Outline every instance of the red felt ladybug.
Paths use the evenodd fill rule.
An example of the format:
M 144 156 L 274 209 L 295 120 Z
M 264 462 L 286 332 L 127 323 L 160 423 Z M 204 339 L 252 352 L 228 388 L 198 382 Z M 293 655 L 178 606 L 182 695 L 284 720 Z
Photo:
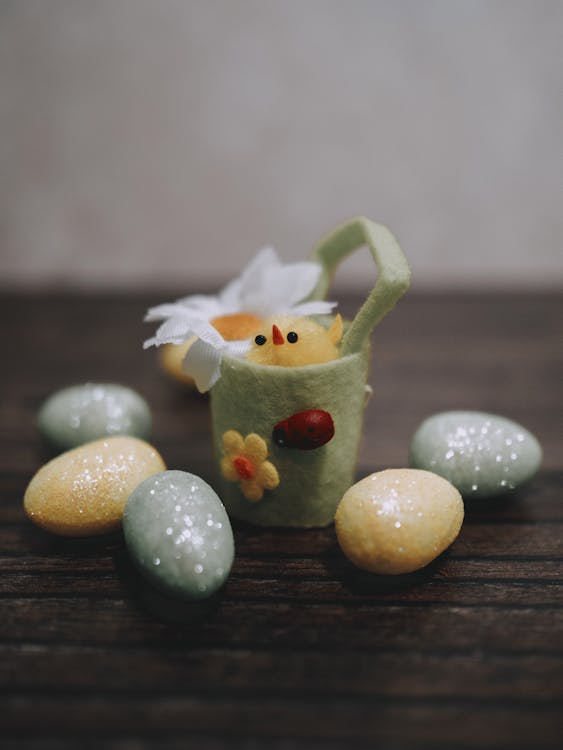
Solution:
M 335 432 L 334 424 L 331 415 L 326 411 L 318 409 L 309 409 L 292 415 L 281 421 L 274 426 L 272 435 L 273 441 L 277 446 L 302 450 L 311 450 L 321 447 L 331 440 Z

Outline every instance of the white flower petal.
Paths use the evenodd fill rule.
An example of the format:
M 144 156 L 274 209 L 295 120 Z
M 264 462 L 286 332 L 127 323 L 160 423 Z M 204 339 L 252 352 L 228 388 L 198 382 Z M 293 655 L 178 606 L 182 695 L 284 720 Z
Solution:
M 218 303 L 221 308 L 221 314 L 227 314 L 239 312 L 241 311 L 240 304 L 240 292 L 242 284 L 240 277 L 237 277 L 226 285 L 220 292 L 218 296 Z
M 293 290 L 297 281 L 291 273 L 286 273 L 286 267 L 268 268 L 263 274 L 260 286 L 246 296 L 245 305 L 251 307 L 252 311 L 262 317 L 266 317 L 281 312 L 286 312 L 292 305 L 294 297 Z
M 307 297 L 314 289 L 322 270 L 319 264 L 312 262 L 300 262 L 286 265 L 277 264 L 264 267 L 259 285 L 246 291 L 243 303 L 244 308 L 264 318 L 278 313 L 289 313 L 294 305 Z
M 143 342 L 143 348 L 144 350 L 149 348 L 152 346 L 158 346 L 159 344 L 157 339 L 156 336 L 151 338 L 147 339 Z
M 252 349 L 252 343 L 251 339 L 246 339 L 244 340 L 239 340 L 235 341 L 227 342 L 226 347 L 226 351 L 231 357 L 241 358 L 245 357 L 248 352 Z
M 223 350 L 226 345 L 226 341 L 216 329 L 207 321 L 193 319 L 191 322 L 191 332 L 211 346 L 218 350 Z
M 177 318 L 170 318 L 161 325 L 152 339 L 148 339 L 144 344 L 144 348 L 154 345 L 158 346 L 169 343 L 178 344 L 182 344 L 191 334 L 191 326 L 190 322 Z
M 305 302 L 291 308 L 288 313 L 295 316 L 305 316 L 330 314 L 337 305 L 337 302 L 324 301 L 320 300 L 314 300 L 316 301 Z
M 158 320 L 164 320 L 170 318 L 175 318 L 187 320 L 194 319 L 203 320 L 207 320 L 211 317 L 214 317 L 214 312 L 217 308 L 216 303 L 212 306 L 208 304 L 205 308 L 196 306 L 188 307 L 181 303 L 167 303 L 149 309 L 144 319 L 147 323 Z
M 267 275 L 278 270 L 281 266 L 281 262 L 275 250 L 270 247 L 263 247 L 239 277 L 241 283 L 239 301 L 240 305 L 240 309 L 246 312 L 255 312 L 252 301 L 256 294 L 263 294 L 265 291 L 265 279 Z
M 176 304 L 179 308 L 198 315 L 201 319 L 209 319 L 217 316 L 223 314 L 223 309 L 218 297 L 215 295 L 192 295 L 178 300 Z
M 201 393 L 208 391 L 220 377 L 220 367 L 222 356 L 221 351 L 205 341 L 198 339 L 189 349 L 183 361 L 182 366 L 183 371 L 194 379 L 196 386 Z
M 263 246 L 257 253 L 240 275 L 239 277 L 244 285 L 251 283 L 251 279 L 262 274 L 265 269 L 280 267 L 281 261 L 275 249 L 270 246 Z
M 177 303 L 166 303 L 150 308 L 147 312 L 144 318 L 145 322 L 151 322 L 159 320 L 164 320 L 178 314 L 182 310 Z
M 319 263 L 311 262 L 299 262 L 285 265 L 281 271 L 284 277 L 293 282 L 292 286 L 286 301 L 287 306 L 291 306 L 306 299 L 313 291 L 319 279 L 322 272 L 322 268 Z

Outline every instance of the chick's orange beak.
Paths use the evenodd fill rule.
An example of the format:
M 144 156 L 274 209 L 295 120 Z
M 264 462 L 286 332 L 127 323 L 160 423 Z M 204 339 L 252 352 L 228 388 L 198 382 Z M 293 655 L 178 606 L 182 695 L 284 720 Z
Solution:
M 273 324 L 272 329 L 272 333 L 273 341 L 274 345 L 279 345 L 284 344 L 284 338 L 280 330 L 277 326 L 278 325 Z

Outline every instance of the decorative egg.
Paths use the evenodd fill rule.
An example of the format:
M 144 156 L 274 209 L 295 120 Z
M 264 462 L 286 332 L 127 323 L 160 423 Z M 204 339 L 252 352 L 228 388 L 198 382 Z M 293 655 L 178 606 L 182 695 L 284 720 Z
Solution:
M 334 423 L 329 412 L 318 409 L 310 409 L 295 414 L 275 425 L 272 434 L 273 442 L 280 447 L 304 450 L 311 450 L 321 447 L 330 441 L 335 433 Z
M 28 486 L 24 498 L 24 509 L 30 520 L 47 531 L 64 536 L 92 536 L 114 531 L 120 528 L 125 503 L 133 490 L 142 480 L 166 468 L 158 452 L 149 444 L 132 437 L 110 437 L 81 446 L 58 456 L 42 467 L 34 476 Z
M 100 384 L 89 383 L 65 388 L 51 395 L 43 404 L 39 411 L 38 420 L 39 429 L 44 438 L 54 447 L 61 450 L 67 450 L 102 437 L 118 435 L 129 435 L 143 439 L 149 438 L 151 430 L 151 415 L 149 407 L 143 398 L 132 389 L 116 384 Z
M 159 589 L 172 596 L 184 599 L 202 599 L 210 596 L 222 586 L 228 577 L 234 559 L 234 539 L 228 516 L 218 496 L 206 482 L 197 476 L 186 472 L 174 470 L 160 473 L 141 483 L 132 493 L 127 503 L 123 519 L 123 527 L 128 550 L 134 562 L 144 576 Z
M 478 497 L 483 498 L 503 494 L 518 487 L 533 477 L 541 464 L 542 452 L 539 442 L 529 431 L 515 422 L 497 415 L 472 411 L 451 411 L 434 415 L 424 421 L 416 431 L 411 443 L 410 456 L 411 466 L 432 471 L 444 477 L 457 487 L 464 497 Z
M 464 508 L 461 496 L 454 486 L 436 474 L 414 469 L 389 469 L 368 476 L 352 486 L 344 495 L 336 511 L 335 525 L 338 541 L 343 552 L 357 567 L 375 573 L 389 575 L 410 573 L 427 565 L 446 549 L 458 536 L 464 518 Z

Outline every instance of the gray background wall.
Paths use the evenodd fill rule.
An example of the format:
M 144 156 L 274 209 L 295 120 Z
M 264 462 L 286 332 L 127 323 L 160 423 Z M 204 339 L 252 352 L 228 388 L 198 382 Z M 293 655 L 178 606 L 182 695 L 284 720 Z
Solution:
M 360 212 L 388 224 L 398 236 L 410 260 L 419 286 L 554 285 L 563 280 L 562 243 L 563 3 L 549 0 L 404 0 L 400 1 L 328 0 L 4 0 L 0 2 L 0 283 L 110 285 L 184 284 L 188 287 L 233 275 L 263 244 L 272 243 L 286 259 L 302 259 L 319 236 L 343 219 Z M 362 254 L 342 271 L 341 280 L 357 284 L 365 277 L 368 261 Z

